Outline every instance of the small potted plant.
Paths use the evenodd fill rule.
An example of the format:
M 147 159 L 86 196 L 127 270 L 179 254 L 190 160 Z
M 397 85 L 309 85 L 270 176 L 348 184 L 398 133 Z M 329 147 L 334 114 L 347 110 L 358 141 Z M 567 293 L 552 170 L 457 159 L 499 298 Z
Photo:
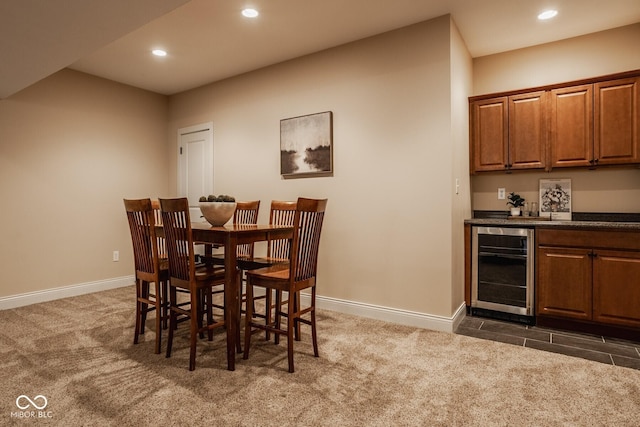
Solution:
M 511 205 L 510 212 L 511 216 L 520 216 L 521 212 L 521 207 L 525 204 L 525 199 L 518 194 L 511 192 L 508 197 L 507 205 Z

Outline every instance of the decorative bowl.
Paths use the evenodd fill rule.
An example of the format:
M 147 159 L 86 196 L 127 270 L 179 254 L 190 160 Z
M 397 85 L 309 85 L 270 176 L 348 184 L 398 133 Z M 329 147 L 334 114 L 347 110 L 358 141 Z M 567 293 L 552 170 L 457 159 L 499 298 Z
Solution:
M 205 219 L 213 226 L 221 226 L 227 223 L 232 217 L 235 211 L 237 203 L 235 202 L 199 202 L 200 209 Z

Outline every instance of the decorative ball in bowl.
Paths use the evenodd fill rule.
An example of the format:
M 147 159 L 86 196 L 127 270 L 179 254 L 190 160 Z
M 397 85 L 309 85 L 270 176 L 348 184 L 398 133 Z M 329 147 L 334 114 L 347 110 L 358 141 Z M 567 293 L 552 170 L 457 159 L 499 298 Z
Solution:
M 219 201 L 215 198 L 209 197 L 208 200 L 215 200 L 217 201 L 202 201 L 202 197 L 199 203 L 199 206 L 203 216 L 212 226 L 222 226 L 228 222 L 232 217 L 235 211 L 237 205 L 234 199 L 229 197 L 224 201 Z

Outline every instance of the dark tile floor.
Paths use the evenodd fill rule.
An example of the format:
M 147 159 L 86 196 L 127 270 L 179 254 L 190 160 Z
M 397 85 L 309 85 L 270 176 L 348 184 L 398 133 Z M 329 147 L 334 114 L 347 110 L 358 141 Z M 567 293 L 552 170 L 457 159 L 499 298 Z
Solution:
M 598 362 L 640 370 L 640 342 L 627 341 L 619 339 L 550 329 L 536 326 L 532 326 L 475 316 L 466 316 L 459 325 L 454 333 L 485 339 L 578 357 Z

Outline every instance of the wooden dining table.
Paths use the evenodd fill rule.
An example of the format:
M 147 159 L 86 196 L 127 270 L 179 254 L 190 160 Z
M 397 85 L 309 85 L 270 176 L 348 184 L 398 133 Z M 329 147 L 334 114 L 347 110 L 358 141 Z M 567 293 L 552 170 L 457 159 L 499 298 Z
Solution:
M 237 246 L 241 244 L 253 243 L 275 239 L 291 239 L 293 235 L 293 227 L 280 225 L 239 225 L 231 224 L 223 226 L 212 226 L 205 222 L 191 222 L 193 239 L 195 243 L 203 243 L 224 248 L 225 282 L 225 291 L 224 295 L 225 307 L 227 342 L 227 364 L 230 371 L 235 370 L 236 348 L 239 344 L 236 340 L 239 334 L 240 318 L 239 284 L 237 270 Z M 164 230 L 160 224 L 156 228 L 159 236 L 164 236 Z

